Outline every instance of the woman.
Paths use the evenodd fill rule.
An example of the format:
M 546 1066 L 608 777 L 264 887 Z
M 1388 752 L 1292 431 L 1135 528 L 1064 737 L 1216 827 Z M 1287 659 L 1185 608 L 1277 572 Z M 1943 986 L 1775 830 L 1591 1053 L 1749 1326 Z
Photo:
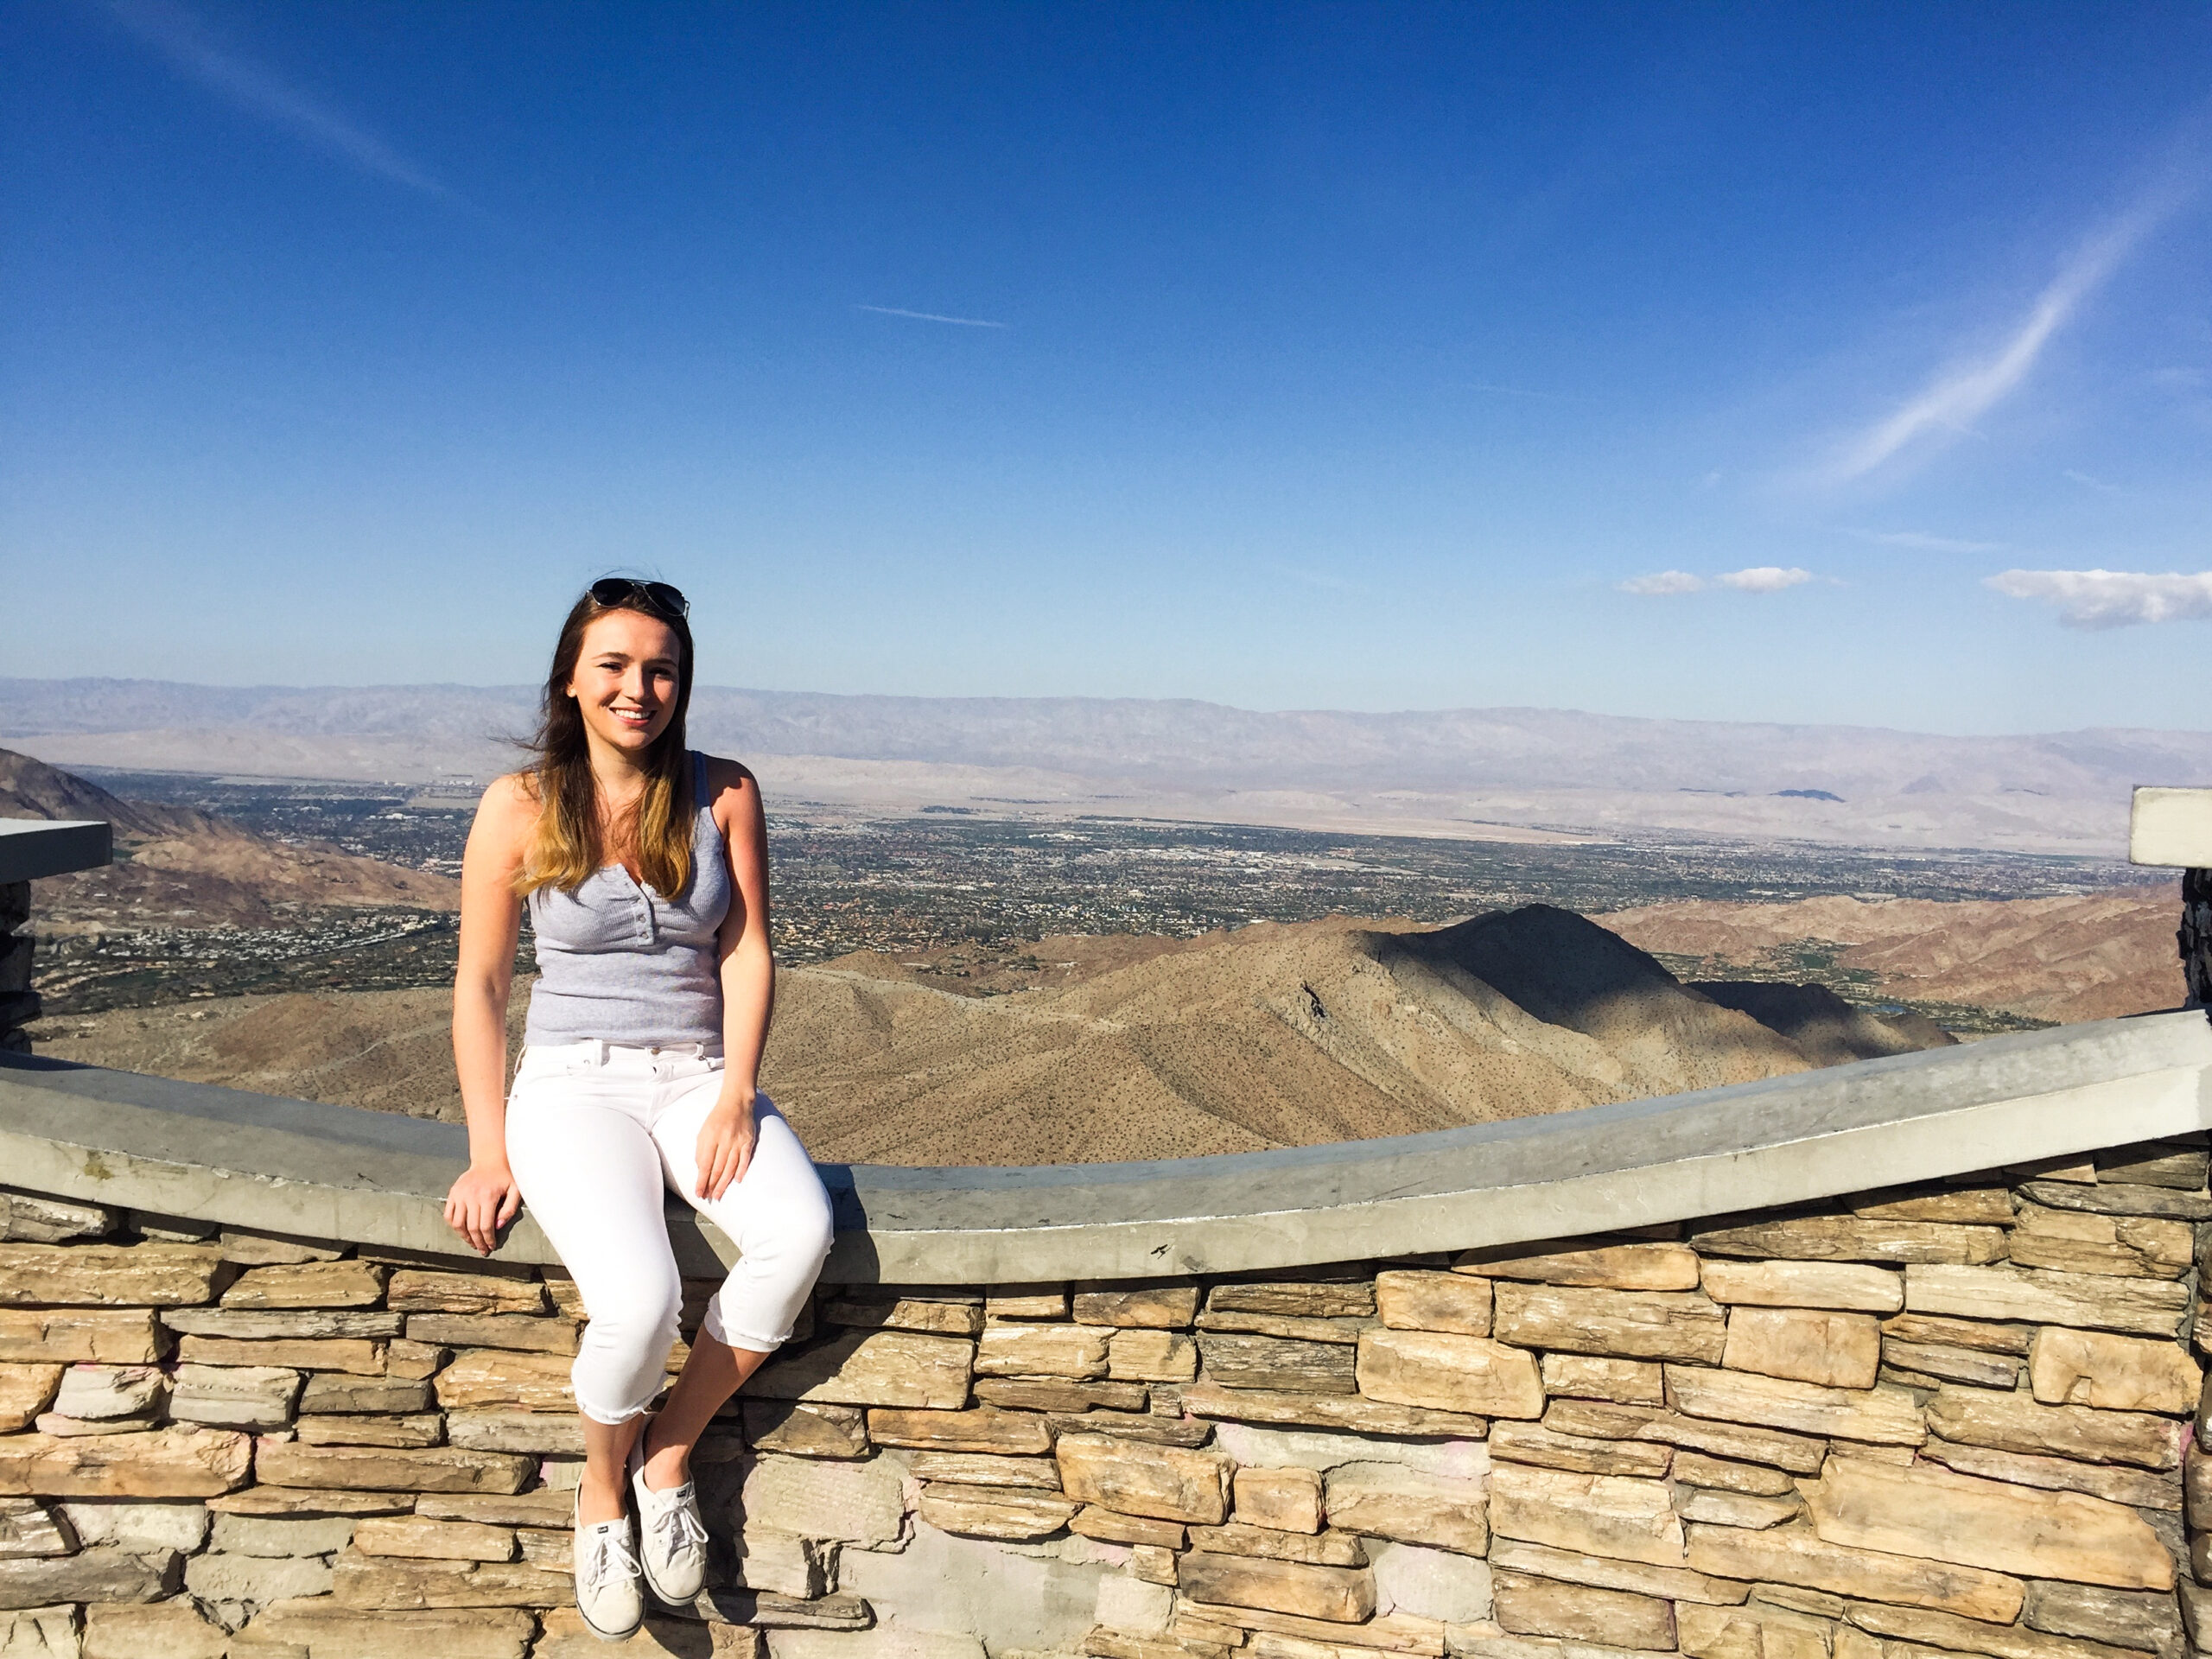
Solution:
M 610 577 L 593 584 L 563 625 L 545 689 L 535 767 L 497 780 L 484 796 L 466 848 L 453 1040 L 469 1133 L 470 1167 L 451 1187 L 445 1217 L 474 1249 L 488 1255 L 524 1200 L 570 1273 L 590 1315 L 571 1374 L 588 1455 L 575 1510 L 578 1609 L 596 1635 L 616 1641 L 635 1632 L 645 1611 L 639 1578 L 664 1602 L 687 1604 L 702 1588 L 706 1536 L 687 1469 L 694 1444 L 716 1411 L 790 1332 L 826 1257 L 832 1233 L 829 1200 L 798 1137 L 755 1084 L 772 1001 L 764 818 L 756 780 L 743 766 L 687 750 L 683 726 L 694 670 L 687 601 L 668 584 Z M 741 1257 L 710 1303 L 682 1374 L 659 1413 L 649 1415 L 677 1331 L 682 1287 L 662 1217 L 664 1186 L 677 1192 L 735 1241 Z M 530 906 L 540 972 L 512 1094 L 503 1102 L 506 1012 L 522 907 Z M 625 1495 L 638 1516 L 636 1552 Z

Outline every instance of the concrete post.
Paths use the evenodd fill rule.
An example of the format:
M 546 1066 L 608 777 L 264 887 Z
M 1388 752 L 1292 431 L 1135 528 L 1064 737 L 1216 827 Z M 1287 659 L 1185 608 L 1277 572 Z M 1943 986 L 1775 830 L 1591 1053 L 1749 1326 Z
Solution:
M 40 999 L 31 988 L 35 938 L 26 930 L 30 911 L 31 883 L 35 879 L 102 867 L 111 861 L 111 828 L 103 821 L 48 821 L 0 818 L 0 1052 L 29 1052 L 30 1043 L 24 1028 L 41 1013 Z
M 28 1052 L 31 1044 L 22 1027 L 39 1016 L 41 1004 L 30 987 L 35 938 L 23 930 L 29 915 L 30 882 L 21 880 L 0 885 L 0 1052 Z
M 2134 790 L 2131 817 L 2130 860 L 2134 864 L 2182 868 L 2182 918 L 2176 938 L 2190 1006 L 2202 1007 L 2212 1019 L 2212 789 L 2143 786 Z
M 2177 936 L 2190 1006 L 2205 1007 L 2212 1019 L 2212 869 L 2194 867 L 2184 870 L 2182 884 L 2183 915 Z

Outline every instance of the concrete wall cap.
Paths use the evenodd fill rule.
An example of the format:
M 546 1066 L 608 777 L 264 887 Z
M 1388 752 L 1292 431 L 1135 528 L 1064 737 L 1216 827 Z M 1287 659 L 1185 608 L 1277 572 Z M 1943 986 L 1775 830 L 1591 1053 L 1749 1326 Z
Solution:
M 838 1209 L 839 1237 L 825 1276 L 833 1281 L 988 1283 L 1272 1268 L 1528 1241 L 1796 1203 L 2201 1129 L 2212 1124 L 2212 1027 L 2188 1011 L 2055 1028 L 1734 1086 L 1408 1136 L 1178 1160 L 1004 1168 L 822 1166 Z M 442 1195 L 467 1159 L 461 1127 L 32 1058 L 0 1056 L 0 1164 L 9 1186 L 235 1225 L 453 1255 L 458 1243 L 442 1219 Z M 686 1271 L 709 1272 L 735 1257 L 728 1241 L 671 1197 L 670 1228 Z M 499 1254 L 518 1262 L 556 1259 L 526 1215 Z
M 111 827 L 106 821 L 54 821 L 37 819 L 0 818 L 0 884 L 10 884 L 103 867 L 111 862 Z

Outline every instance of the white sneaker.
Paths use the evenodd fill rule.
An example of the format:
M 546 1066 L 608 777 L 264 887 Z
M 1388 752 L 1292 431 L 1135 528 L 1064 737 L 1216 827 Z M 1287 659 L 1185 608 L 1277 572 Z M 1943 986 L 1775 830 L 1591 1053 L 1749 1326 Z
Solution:
M 577 1609 L 594 1636 L 607 1641 L 626 1641 L 639 1630 L 645 1613 L 639 1562 L 631 1551 L 632 1523 L 626 1516 L 605 1522 L 575 1526 L 573 1559 Z
M 630 1454 L 627 1470 L 641 1532 L 640 1564 L 645 1583 L 662 1603 L 678 1607 L 688 1606 L 701 1593 L 705 1575 L 708 1535 L 700 1516 L 695 1483 L 689 1480 L 671 1490 L 658 1492 L 647 1487 L 644 1474 L 645 1433 L 641 1430 Z

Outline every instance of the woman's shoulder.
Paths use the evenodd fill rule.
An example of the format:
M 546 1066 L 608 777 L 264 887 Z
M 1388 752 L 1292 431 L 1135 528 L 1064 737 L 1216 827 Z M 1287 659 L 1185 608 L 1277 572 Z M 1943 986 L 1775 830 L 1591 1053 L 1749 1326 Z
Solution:
M 480 798 L 477 815 L 480 822 L 522 823 L 535 819 L 540 810 L 537 781 L 534 772 L 525 770 L 502 775 L 493 779 Z
M 752 771 L 738 760 L 701 753 L 699 756 L 701 776 L 701 804 L 711 816 L 718 830 L 726 838 L 742 838 L 754 832 L 764 820 L 758 781 Z
M 480 799 L 469 833 L 464 863 L 464 884 L 480 875 L 491 874 L 504 887 L 521 867 L 536 830 L 540 810 L 533 777 L 524 772 L 498 777 L 486 787 Z
M 696 751 L 704 781 L 706 799 L 711 803 L 728 791 L 743 792 L 750 789 L 757 792 L 758 780 L 750 769 L 739 760 Z

